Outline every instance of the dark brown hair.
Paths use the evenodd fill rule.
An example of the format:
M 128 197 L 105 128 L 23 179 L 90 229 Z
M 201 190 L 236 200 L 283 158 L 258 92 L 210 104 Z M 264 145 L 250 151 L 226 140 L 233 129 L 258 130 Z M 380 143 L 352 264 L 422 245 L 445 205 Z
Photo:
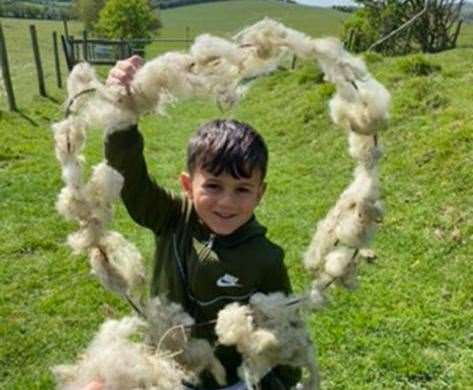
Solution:
M 255 169 L 259 169 L 262 181 L 266 174 L 268 157 L 268 153 L 266 145 L 261 135 L 248 124 L 235 120 L 223 119 L 216 119 L 201 126 L 190 140 L 188 145 L 187 154 L 187 168 L 190 174 L 194 172 L 196 168 L 200 168 L 216 176 L 220 175 L 223 171 L 238 179 L 242 177 L 249 178 Z

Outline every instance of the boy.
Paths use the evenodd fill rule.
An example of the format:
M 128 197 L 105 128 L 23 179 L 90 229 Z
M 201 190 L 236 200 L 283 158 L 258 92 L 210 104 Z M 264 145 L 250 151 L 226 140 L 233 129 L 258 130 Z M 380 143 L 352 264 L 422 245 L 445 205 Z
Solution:
M 131 217 L 139 224 L 152 230 L 156 237 L 157 247 L 151 282 L 151 295 L 165 295 L 171 300 L 181 304 L 199 325 L 194 328 L 193 335 L 215 341 L 213 320 L 224 306 L 234 301 L 246 303 L 251 295 L 257 292 L 267 293 L 278 291 L 290 293 L 291 287 L 283 260 L 284 251 L 265 237 L 266 229 L 258 223 L 253 214 L 265 191 L 265 178 L 268 154 L 264 139 L 247 124 L 233 120 L 215 120 L 202 126 L 189 142 L 187 154 L 187 171 L 181 174 L 180 181 L 184 196 L 179 197 L 164 189 L 149 178 L 143 154 L 143 139 L 135 124 L 109 132 L 106 141 L 106 157 L 110 165 L 119 171 L 125 178 L 122 198 Z M 262 380 L 262 390 L 288 389 L 298 381 L 298 370 L 278 366 Z M 118 63 L 110 72 L 107 84 L 120 84 L 128 89 L 133 76 L 143 63 L 138 56 Z M 239 381 L 236 370 L 241 363 L 241 357 L 234 348 L 218 346 L 215 354 L 226 368 L 228 385 L 236 385 Z M 204 373 L 202 377 L 202 389 L 214 389 L 218 387 L 211 376 Z M 234 388 L 244 389 L 242 383 Z

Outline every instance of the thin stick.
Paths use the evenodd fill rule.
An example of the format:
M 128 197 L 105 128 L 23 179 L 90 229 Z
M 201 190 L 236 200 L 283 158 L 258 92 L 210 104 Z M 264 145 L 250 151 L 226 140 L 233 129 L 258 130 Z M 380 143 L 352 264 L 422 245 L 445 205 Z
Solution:
M 377 46 L 389 39 L 412 24 L 425 13 L 427 12 L 429 4 L 430 4 L 430 0 L 425 0 L 425 5 L 422 11 L 415 15 L 413 18 L 406 22 L 398 28 L 394 30 L 386 36 L 377 41 L 370 46 L 367 51 L 371 51 Z

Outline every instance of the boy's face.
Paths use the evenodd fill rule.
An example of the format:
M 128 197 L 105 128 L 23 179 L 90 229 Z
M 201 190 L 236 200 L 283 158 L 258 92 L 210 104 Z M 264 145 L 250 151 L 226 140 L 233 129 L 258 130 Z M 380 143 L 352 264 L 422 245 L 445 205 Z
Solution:
M 216 176 L 198 167 L 191 175 L 187 173 L 182 173 L 180 178 L 182 188 L 186 195 L 193 203 L 197 213 L 203 222 L 215 233 L 221 235 L 226 235 L 230 234 L 249 220 L 263 195 L 265 190 L 265 184 L 261 179 L 261 172 L 257 169 L 253 170 L 252 175 L 248 178 L 243 178 L 237 179 L 226 173 Z

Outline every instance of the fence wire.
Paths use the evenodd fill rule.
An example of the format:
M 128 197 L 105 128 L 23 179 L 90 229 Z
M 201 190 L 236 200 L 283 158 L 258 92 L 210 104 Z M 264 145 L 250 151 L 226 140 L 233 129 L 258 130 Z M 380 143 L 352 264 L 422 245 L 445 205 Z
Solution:
M 62 102 L 65 94 L 64 88 L 58 88 L 53 45 L 53 32 L 57 31 L 61 78 L 64 86 L 68 71 L 60 37 L 64 32 L 64 24 L 60 21 L 53 21 L 0 18 L 4 33 L 14 93 L 17 105 L 20 111 L 27 109 L 40 94 L 30 31 L 30 25 L 35 25 L 37 34 L 46 92 L 48 97 L 54 101 Z M 183 30 L 182 36 L 152 39 L 146 47 L 146 58 L 150 58 L 171 50 L 186 50 L 190 44 L 189 30 Z M 82 37 L 82 24 L 77 22 L 68 22 L 69 34 L 77 38 Z M 7 110 L 8 106 L 3 82 L 0 81 L 1 86 L 0 110 Z M 105 76 L 109 66 L 96 66 L 99 75 Z

